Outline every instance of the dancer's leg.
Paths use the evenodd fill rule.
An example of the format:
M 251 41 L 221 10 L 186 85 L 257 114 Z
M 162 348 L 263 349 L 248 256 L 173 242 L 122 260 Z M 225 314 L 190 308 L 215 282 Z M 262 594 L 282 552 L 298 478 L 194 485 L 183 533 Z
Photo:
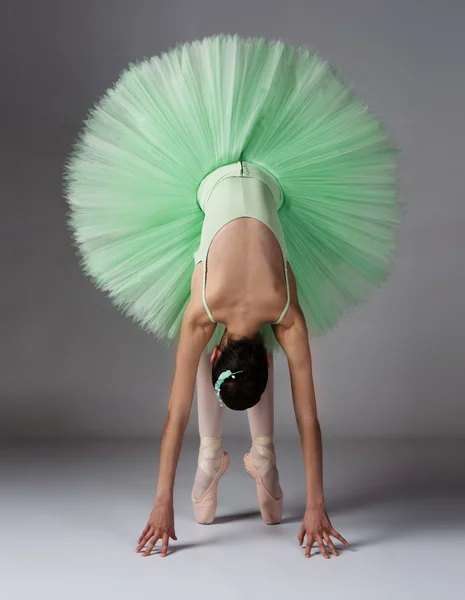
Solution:
M 276 465 L 276 460 L 273 440 L 274 432 L 274 364 L 272 355 L 269 355 L 270 363 L 268 374 L 268 380 L 266 388 L 259 402 L 253 407 L 248 410 L 248 418 L 252 442 L 250 453 L 265 486 L 274 498 L 279 498 L 281 495 L 281 490 L 279 484 L 279 477 Z
M 211 484 L 215 475 L 219 468 L 222 452 L 221 444 L 224 409 L 219 403 L 212 384 L 211 375 L 212 366 L 210 360 L 211 355 L 204 351 L 201 357 L 197 373 L 197 395 L 200 444 L 198 460 L 198 466 L 194 481 L 193 494 L 196 499 L 201 497 Z

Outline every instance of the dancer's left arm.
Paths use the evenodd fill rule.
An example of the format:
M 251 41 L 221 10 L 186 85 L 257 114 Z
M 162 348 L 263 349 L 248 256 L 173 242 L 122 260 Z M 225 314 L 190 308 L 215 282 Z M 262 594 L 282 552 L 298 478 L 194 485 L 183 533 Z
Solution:
M 332 526 L 325 508 L 323 490 L 323 477 L 321 431 L 318 419 L 312 369 L 312 362 L 306 323 L 301 309 L 297 308 L 293 313 L 291 323 L 284 326 L 278 326 L 275 330 L 275 334 L 286 355 L 288 361 L 294 409 L 302 448 L 306 477 L 306 487 L 307 493 L 306 510 L 302 526 L 297 537 L 301 546 L 306 535 L 307 539 L 305 556 L 310 557 L 310 553 L 313 543 L 317 542 L 324 557 L 329 558 L 324 542 L 328 545 L 333 555 L 337 556 L 337 552 L 329 536 L 339 539 L 344 545 L 349 544 Z

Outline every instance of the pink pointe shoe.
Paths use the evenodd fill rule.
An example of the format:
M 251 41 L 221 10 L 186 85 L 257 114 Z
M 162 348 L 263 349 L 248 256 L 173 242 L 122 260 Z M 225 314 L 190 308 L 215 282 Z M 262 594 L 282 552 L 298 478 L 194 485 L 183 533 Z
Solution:
M 210 524 L 214 521 L 217 505 L 217 489 L 220 477 L 226 472 L 230 461 L 229 452 L 223 451 L 220 463 L 220 467 L 215 475 L 213 480 L 209 487 L 199 499 L 195 499 L 192 491 L 191 498 L 193 506 L 194 514 L 196 521 L 200 524 Z
M 282 491 L 279 499 L 275 499 L 266 488 L 250 454 L 246 453 L 244 456 L 244 465 L 247 472 L 255 481 L 257 488 L 257 495 L 260 511 L 263 519 L 266 524 L 276 524 L 280 523 L 282 519 L 283 497 Z

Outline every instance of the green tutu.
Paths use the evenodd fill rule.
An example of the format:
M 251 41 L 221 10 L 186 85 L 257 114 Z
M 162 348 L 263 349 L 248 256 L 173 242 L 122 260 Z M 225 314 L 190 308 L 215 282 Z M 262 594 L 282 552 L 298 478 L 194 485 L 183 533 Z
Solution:
M 392 260 L 400 215 L 396 189 L 396 153 L 381 122 L 326 62 L 309 50 L 262 39 L 219 35 L 179 46 L 161 55 L 131 64 L 90 110 L 64 167 L 65 196 L 69 204 L 69 222 L 85 273 L 111 298 L 115 305 L 162 341 L 176 340 L 189 298 L 194 252 L 198 249 L 204 215 L 196 200 L 197 188 L 207 174 L 221 166 L 241 160 L 257 164 L 271 173 L 281 184 L 284 198 L 279 213 L 297 286 L 298 297 L 311 337 L 328 331 L 350 306 L 360 304 L 371 287 L 384 283 Z M 269 352 L 280 350 L 269 324 L 262 327 Z M 219 323 L 208 350 L 218 341 L 225 327 Z

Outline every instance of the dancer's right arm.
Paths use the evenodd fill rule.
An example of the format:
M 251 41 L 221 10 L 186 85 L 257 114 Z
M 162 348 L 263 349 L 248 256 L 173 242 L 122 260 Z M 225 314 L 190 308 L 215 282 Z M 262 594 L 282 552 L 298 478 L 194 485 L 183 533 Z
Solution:
M 160 454 L 158 481 L 154 507 L 147 524 L 139 539 L 139 544 L 136 551 L 140 552 L 146 544 L 145 556 L 151 552 L 158 539 L 162 539 L 162 547 L 161 556 L 166 556 L 169 537 L 176 539 L 174 528 L 173 493 L 176 469 L 182 445 L 184 435 L 190 415 L 198 366 L 202 352 L 213 334 L 215 325 L 207 325 L 199 324 L 195 306 L 190 302 L 185 311 L 181 326 L 176 355 L 175 371 L 168 406 L 168 413 L 163 432 Z
M 160 461 L 156 501 L 164 502 L 173 500 L 173 493 L 175 473 L 184 435 L 189 419 L 192 406 L 196 377 L 201 354 L 212 335 L 212 328 L 198 325 L 194 312 L 189 305 L 186 310 L 182 322 L 176 356 L 175 370 L 168 407 L 168 414 L 164 428 L 160 453 Z

